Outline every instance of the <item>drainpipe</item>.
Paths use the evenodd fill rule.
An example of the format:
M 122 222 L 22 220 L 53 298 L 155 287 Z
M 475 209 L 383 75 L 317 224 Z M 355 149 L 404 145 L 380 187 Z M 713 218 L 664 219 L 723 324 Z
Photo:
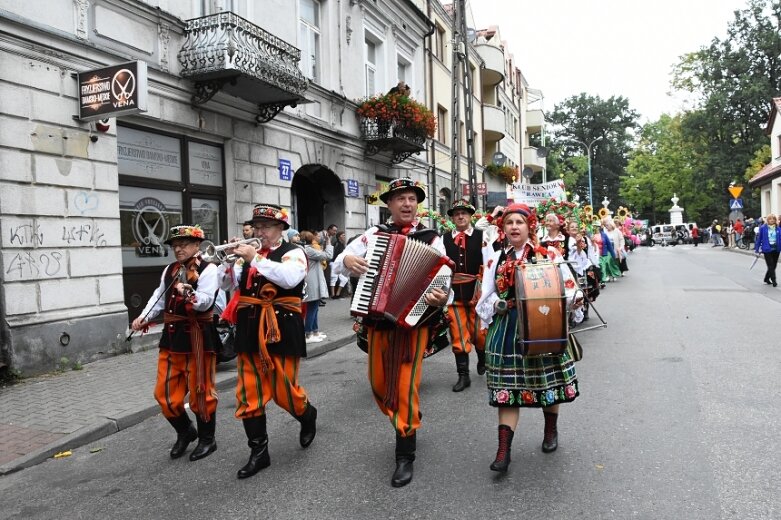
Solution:
M 426 56 L 428 64 L 428 86 L 427 90 L 429 98 L 429 108 L 434 116 L 438 118 L 438 112 L 434 104 L 433 79 L 433 63 L 432 50 L 430 42 L 430 37 L 436 29 L 436 25 L 431 21 L 432 9 L 431 0 L 427 0 L 427 16 L 426 21 L 430 28 L 428 32 L 424 35 L 424 52 Z M 427 151 L 428 161 L 429 165 L 427 169 L 427 183 L 429 187 L 429 208 L 434 203 L 433 211 L 437 211 L 438 207 L 435 201 L 438 201 L 438 196 L 436 188 L 436 168 L 435 139 L 432 139 Z M 433 227 L 433 217 L 430 223 Z

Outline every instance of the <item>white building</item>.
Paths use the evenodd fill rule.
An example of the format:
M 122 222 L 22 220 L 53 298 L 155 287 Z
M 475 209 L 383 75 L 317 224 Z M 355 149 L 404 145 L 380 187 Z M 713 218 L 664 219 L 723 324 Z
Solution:
M 426 155 L 406 155 L 424 149 L 423 140 L 403 143 L 362 132 L 355 112 L 357 99 L 388 90 L 401 79 L 411 85 L 413 98 L 425 100 L 424 41 L 434 27 L 414 0 L 75 0 L 2 3 L 0 14 L 3 51 L 0 57 L 0 227 L 3 267 L 0 365 L 25 373 L 52 370 L 62 357 L 81 362 L 130 349 L 125 340 L 127 322 L 140 312 L 172 255 L 163 244 L 169 228 L 181 222 L 201 224 L 215 243 L 237 234 L 241 223 L 250 216 L 253 203 L 269 202 L 291 207 L 294 227 L 319 230 L 332 222 L 353 235 L 381 216 L 366 200 L 380 182 L 403 175 L 426 181 Z M 77 73 L 139 59 L 148 68 L 147 112 L 109 120 L 109 129 L 73 118 L 78 112 Z
M 771 162 L 750 179 L 749 184 L 751 188 L 760 188 L 761 217 L 772 213 L 778 215 L 781 211 L 781 120 L 778 116 L 781 106 L 781 97 L 773 98 L 769 118 L 764 132 L 770 137 L 771 157 Z

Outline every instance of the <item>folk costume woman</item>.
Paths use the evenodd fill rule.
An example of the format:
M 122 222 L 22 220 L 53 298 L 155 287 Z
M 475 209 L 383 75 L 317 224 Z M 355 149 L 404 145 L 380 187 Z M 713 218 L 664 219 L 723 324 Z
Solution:
M 485 265 L 481 297 L 476 308 L 484 326 L 488 327 L 486 346 L 486 380 L 489 392 L 489 404 L 498 409 L 498 448 L 496 458 L 489 468 L 494 471 L 506 472 L 510 462 L 510 448 L 519 417 L 519 407 L 543 408 L 545 420 L 544 439 L 542 445 L 543 452 L 548 453 L 557 450 L 557 421 L 559 403 L 573 401 L 579 394 L 574 362 L 566 351 L 555 355 L 523 356 L 517 341 L 517 327 L 518 313 L 515 304 L 515 266 L 523 262 L 544 261 L 548 257 L 561 263 L 561 257 L 554 248 L 544 249 L 536 244 L 536 218 L 526 204 L 512 204 L 506 208 L 502 217 L 502 227 L 509 243 L 507 248 L 491 254 Z M 560 267 L 566 286 L 574 287 L 569 268 L 564 263 Z M 502 301 L 507 303 L 504 311 Z

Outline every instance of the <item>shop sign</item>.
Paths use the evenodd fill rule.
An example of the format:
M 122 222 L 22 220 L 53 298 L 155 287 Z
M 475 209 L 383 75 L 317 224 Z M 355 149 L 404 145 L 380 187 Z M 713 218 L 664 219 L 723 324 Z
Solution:
M 147 63 L 140 60 L 82 72 L 77 74 L 77 79 L 79 90 L 79 119 L 85 121 L 96 120 L 138 113 L 147 111 L 148 82 L 147 77 Z

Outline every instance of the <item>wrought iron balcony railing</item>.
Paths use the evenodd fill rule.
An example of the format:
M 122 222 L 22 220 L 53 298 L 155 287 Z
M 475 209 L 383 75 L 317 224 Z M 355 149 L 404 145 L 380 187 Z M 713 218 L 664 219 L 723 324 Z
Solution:
M 184 44 L 178 54 L 182 77 L 195 80 L 196 93 L 193 98 L 195 104 L 205 103 L 221 90 L 225 92 L 258 104 L 260 109 L 259 122 L 269 121 L 286 106 L 306 101 L 303 95 L 309 84 L 299 69 L 300 50 L 232 12 L 222 12 L 186 21 Z
M 399 164 L 409 157 L 425 149 L 426 136 L 424 131 L 409 128 L 397 121 L 387 121 L 374 118 L 360 118 L 361 137 L 366 143 L 366 155 L 374 155 L 382 151 L 389 151 L 393 153 L 392 164 Z

